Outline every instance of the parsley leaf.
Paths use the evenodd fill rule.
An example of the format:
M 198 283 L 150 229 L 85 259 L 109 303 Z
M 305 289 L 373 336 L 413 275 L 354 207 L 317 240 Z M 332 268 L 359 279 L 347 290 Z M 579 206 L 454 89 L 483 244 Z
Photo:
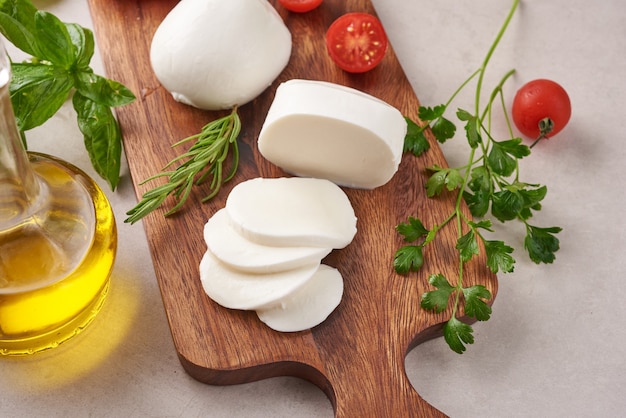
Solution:
M 396 271 L 401 274 L 405 274 L 411 271 L 417 271 L 423 266 L 423 249 L 422 245 L 407 245 L 401 247 L 396 251 L 393 264 Z
M 472 327 L 462 322 L 453 316 L 445 324 L 443 329 L 444 335 L 444 339 L 452 350 L 461 355 L 466 349 L 465 344 L 473 344 L 474 340 Z
M 480 125 L 480 121 L 478 117 L 464 110 L 460 109 L 457 112 L 457 116 L 459 120 L 466 122 L 465 126 L 466 136 L 469 144 L 471 148 L 476 148 L 482 140 L 479 127 Z
M 421 300 L 421 307 L 425 309 L 432 310 L 439 313 L 446 309 L 450 297 L 457 287 L 452 286 L 442 274 L 435 274 L 430 276 L 429 283 L 437 289 L 423 294 Z
M 437 231 L 437 227 L 429 230 L 425 227 L 419 219 L 413 217 L 409 217 L 407 222 L 398 224 L 396 227 L 397 232 L 402 235 L 405 242 L 413 242 L 418 241 L 422 238 L 424 239 L 416 245 L 406 245 L 399 248 L 394 255 L 394 268 L 398 273 L 405 274 L 411 271 L 417 271 L 423 266 L 423 247 L 435 238 Z
M 430 232 L 422 223 L 419 219 L 413 217 L 409 217 L 407 223 L 401 223 L 396 226 L 396 230 L 403 236 L 405 241 L 409 242 L 413 242 L 426 235 Z
M 490 300 L 492 296 L 490 291 L 484 285 L 475 285 L 470 287 L 462 289 L 465 300 L 465 311 L 466 315 L 473 317 L 480 321 L 485 321 L 489 319 L 492 311 L 491 307 L 483 300 Z
M 456 249 L 459 250 L 462 262 L 466 262 L 470 260 L 475 255 L 479 254 L 478 241 L 477 243 L 476 235 L 474 229 L 470 229 L 466 234 L 462 236 L 457 240 Z
M 480 190 L 473 193 L 465 191 L 463 195 L 464 199 L 468 206 L 472 215 L 476 217 L 482 217 L 488 212 L 490 203 L 490 194 L 485 191 Z
M 469 190 L 464 191 L 463 197 L 468 206 L 473 216 L 478 217 L 482 217 L 488 212 L 490 203 L 492 185 L 493 183 L 490 172 L 483 166 L 478 166 L 471 170 L 471 178 L 468 184 Z
M 424 130 L 409 118 L 405 116 L 405 120 L 407 121 L 407 133 L 404 140 L 404 152 L 410 152 L 417 157 L 429 149 L 430 149 L 430 145 L 424 134 Z
M 554 234 L 561 232 L 562 228 L 558 227 L 553 227 L 543 228 L 534 226 L 527 224 L 527 234 L 524 241 L 524 247 L 528 252 L 531 260 L 536 263 L 552 263 L 556 258 L 554 253 L 559 249 L 560 245 L 559 240 Z
M 453 168 L 442 168 L 437 166 L 429 167 L 429 170 L 435 171 L 426 182 L 427 197 L 432 197 L 438 195 L 443 191 L 444 187 L 449 191 L 459 188 L 463 183 L 463 178 L 458 170 Z
M 468 225 L 473 228 L 476 229 L 482 229 L 493 232 L 491 220 L 485 219 L 484 219 L 477 222 L 475 221 L 468 221 Z
M 434 107 L 428 107 L 420 106 L 418 113 L 419 118 L 424 121 L 429 123 L 433 134 L 438 142 L 443 143 L 447 141 L 448 139 L 453 138 L 456 131 L 456 126 L 449 120 L 443 116 L 446 110 L 446 105 L 439 105 Z
M 518 167 L 518 159 L 529 154 L 531 150 L 526 146 L 520 144 L 521 140 L 519 137 L 515 139 L 500 142 L 496 141 L 492 141 L 492 147 L 487 158 L 488 165 L 494 173 L 504 176 L 510 176 Z
M 490 192 L 493 182 L 491 175 L 488 169 L 484 166 L 479 166 L 472 169 L 471 174 L 471 179 L 468 185 L 471 190 L 476 191 L 481 191 Z
M 493 193 L 492 198 L 492 215 L 502 222 L 509 221 L 517 218 L 518 215 L 524 207 L 524 199 L 517 191 L 513 191 L 506 189 L 508 190 L 503 190 Z
M 433 107 L 420 106 L 418 110 L 418 115 L 421 120 L 429 122 L 435 120 L 440 117 L 442 117 L 446 110 L 446 105 L 438 105 Z
M 449 120 L 443 117 L 439 117 L 431 126 L 431 129 L 435 137 L 439 143 L 445 143 L 449 139 L 453 138 L 455 134 L 456 130 L 456 126 Z
M 485 240 L 484 243 L 488 266 L 493 273 L 497 273 L 500 271 L 507 273 L 515 271 L 514 270 L 515 259 L 510 255 L 514 252 L 513 248 L 507 245 L 503 241 L 491 240 Z
M 540 202 L 544 199 L 547 194 L 547 186 L 541 186 L 534 189 L 523 188 L 519 192 L 524 202 L 524 207 L 536 210 L 540 210 L 541 208 Z

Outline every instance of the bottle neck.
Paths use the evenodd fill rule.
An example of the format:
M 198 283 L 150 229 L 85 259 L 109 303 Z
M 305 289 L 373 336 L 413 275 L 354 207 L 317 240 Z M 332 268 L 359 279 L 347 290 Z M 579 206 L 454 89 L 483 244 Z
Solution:
M 0 188 L 0 231 L 20 222 L 28 214 L 30 205 L 38 196 L 40 188 L 38 179 L 30 163 L 17 128 L 9 93 L 10 67 L 4 49 L 0 44 Z

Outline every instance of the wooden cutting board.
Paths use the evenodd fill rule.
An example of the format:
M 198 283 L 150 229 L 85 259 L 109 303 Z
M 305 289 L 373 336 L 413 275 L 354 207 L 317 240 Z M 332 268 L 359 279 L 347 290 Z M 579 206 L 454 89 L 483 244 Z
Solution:
M 203 293 L 197 267 L 206 248 L 202 234 L 203 225 L 212 214 L 223 206 L 230 189 L 240 181 L 258 176 L 277 177 L 285 174 L 261 157 L 256 146 L 257 137 L 278 83 L 293 78 L 325 80 L 357 88 L 385 100 L 416 121 L 419 102 L 391 48 L 381 65 L 369 73 L 350 75 L 339 70 L 325 54 L 324 32 L 335 18 L 348 11 L 376 12 L 369 0 L 326 0 L 319 9 L 305 14 L 292 14 L 275 5 L 294 36 L 291 62 L 276 82 L 254 101 L 240 108 L 243 129 L 240 137 L 241 167 L 238 174 L 215 199 L 205 204 L 198 203 L 208 189 L 196 187 L 182 213 L 166 219 L 161 209 L 146 217 L 143 222 L 149 242 L 163 301 L 175 346 L 184 369 L 197 380 L 216 385 L 244 383 L 281 375 L 299 376 L 316 384 L 329 396 L 337 417 L 362 417 L 439 416 L 444 415 L 423 400 L 408 381 L 404 369 L 405 355 L 417 344 L 441 334 L 441 324 L 447 320 L 449 311 L 436 315 L 419 309 L 420 295 L 428 288 L 428 275 L 440 272 L 452 279 L 457 276 L 458 256 L 454 246 L 456 238 L 453 229 L 444 229 L 426 252 L 426 262 L 421 272 L 405 276 L 396 275 L 392 266 L 393 255 L 402 241 L 393 228 L 411 215 L 419 216 L 428 227 L 443 219 L 454 207 L 452 195 L 430 200 L 424 195 L 425 167 L 434 164 L 447 165 L 440 149 L 431 137 L 431 150 L 422 157 L 405 156 L 397 174 L 389 184 L 372 191 L 345 189 L 354 206 L 358 221 L 358 234 L 351 245 L 328 256 L 323 262 L 339 268 L 345 279 L 344 297 L 340 305 L 325 322 L 312 330 L 295 333 L 278 333 L 261 324 L 254 312 L 233 311 L 220 307 Z M 150 67 L 149 48 L 154 31 L 177 0 L 89 0 L 97 40 L 108 76 L 125 84 L 139 97 L 136 102 L 117 110 L 132 178 L 139 196 L 156 184 L 138 185 L 141 181 L 156 173 L 171 159 L 181 153 L 183 149 L 172 149 L 170 144 L 198 132 L 204 124 L 224 114 L 197 110 L 175 102 L 159 84 Z M 482 256 L 465 268 L 466 285 L 483 283 L 496 296 L 497 278 L 487 270 Z M 441 350 L 449 349 L 442 340 Z

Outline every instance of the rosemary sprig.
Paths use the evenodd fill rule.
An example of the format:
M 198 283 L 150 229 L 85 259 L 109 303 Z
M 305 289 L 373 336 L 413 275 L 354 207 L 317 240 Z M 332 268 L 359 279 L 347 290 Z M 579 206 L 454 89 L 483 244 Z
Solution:
M 237 171 L 239 160 L 237 138 L 241 130 L 241 123 L 235 106 L 230 114 L 213 121 L 204 126 L 200 133 L 184 139 L 172 145 L 174 147 L 190 141 L 196 140 L 193 146 L 185 153 L 171 160 L 162 170 L 167 169 L 174 164 L 186 160 L 175 169 L 161 172 L 144 180 L 140 185 L 161 177 L 168 177 L 168 182 L 152 189 L 143 194 L 140 202 L 126 213 L 128 217 L 124 222 L 133 224 L 160 206 L 169 195 L 173 195 L 178 202 L 164 214 L 168 216 L 179 210 L 188 198 L 193 185 L 202 183 L 211 176 L 210 188 L 211 192 L 203 198 L 202 202 L 209 200 L 219 193 L 221 185 L 230 180 Z M 231 155 L 231 165 L 230 170 L 224 177 L 223 165 L 229 155 Z

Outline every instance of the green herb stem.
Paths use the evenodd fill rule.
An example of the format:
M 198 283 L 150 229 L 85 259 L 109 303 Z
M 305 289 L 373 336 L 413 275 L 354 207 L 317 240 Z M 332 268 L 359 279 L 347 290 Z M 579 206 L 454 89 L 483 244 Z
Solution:
M 483 68 L 476 69 L 469 77 L 465 79 L 461 85 L 454 91 L 448 100 L 444 105 L 447 108 L 454 100 L 461 91 L 469 84 L 471 80 L 481 73 L 482 69 Z
M 190 195 L 193 186 L 203 183 L 208 178 L 212 178 L 209 185 L 210 193 L 203 198 L 202 203 L 216 196 L 223 184 L 232 179 L 238 169 L 239 159 L 239 153 L 237 139 L 241 130 L 241 123 L 236 106 L 230 114 L 210 122 L 203 127 L 201 132 L 174 143 L 173 147 L 179 146 L 190 141 L 196 141 L 187 151 L 168 162 L 163 170 L 167 169 L 177 163 L 181 163 L 177 168 L 159 173 L 144 180 L 141 184 L 163 177 L 168 177 L 168 182 L 146 192 L 136 206 L 127 212 L 128 218 L 124 221 L 133 224 L 163 204 L 169 195 L 173 195 L 176 199 L 176 204 L 164 216 L 169 216 L 180 210 Z M 231 159 L 230 171 L 224 176 L 223 167 L 230 154 Z
M 479 70 L 479 74 L 476 87 L 475 108 L 475 114 L 478 115 L 480 110 L 480 98 L 482 90 L 482 86 L 485 73 L 488 64 L 491 58 L 504 34 L 514 14 L 519 3 L 519 0 L 514 0 L 507 16 L 506 17 L 504 22 L 497 34 L 495 39 L 488 51 Z

